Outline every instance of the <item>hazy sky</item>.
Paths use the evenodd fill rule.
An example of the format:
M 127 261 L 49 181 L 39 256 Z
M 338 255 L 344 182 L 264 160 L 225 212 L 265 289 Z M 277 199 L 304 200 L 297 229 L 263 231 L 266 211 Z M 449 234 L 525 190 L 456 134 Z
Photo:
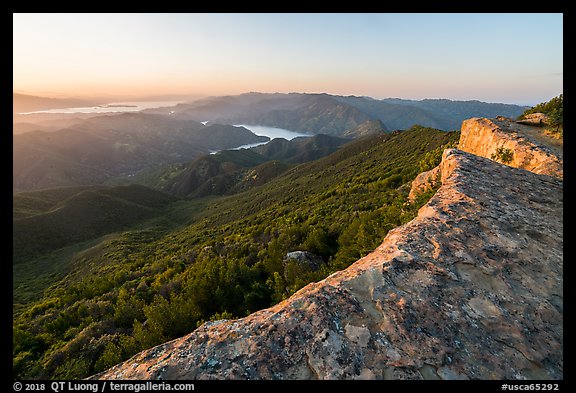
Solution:
M 273 92 L 323 92 L 346 95 L 366 95 L 376 98 L 395 97 L 416 99 L 429 98 L 467 99 L 532 105 L 549 99 L 563 92 L 563 14 L 365 14 L 338 14 L 13 14 L 13 90 L 39 94 L 55 94 L 71 96 L 169 94 L 236 94 L 250 91 Z

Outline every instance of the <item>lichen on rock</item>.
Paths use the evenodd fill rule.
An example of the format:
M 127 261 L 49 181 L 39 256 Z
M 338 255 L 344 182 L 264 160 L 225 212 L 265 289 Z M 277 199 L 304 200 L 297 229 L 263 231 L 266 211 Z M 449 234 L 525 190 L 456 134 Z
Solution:
M 308 285 L 283 302 L 240 319 L 205 324 L 188 335 L 142 352 L 127 361 L 93 377 L 97 379 L 504 379 L 563 379 L 563 182 L 558 178 L 500 164 L 487 158 L 457 149 L 446 149 L 438 169 L 442 186 L 411 222 L 390 231 L 379 247 L 344 270 L 333 274 L 320 282 Z M 502 143 L 500 126 L 486 119 L 473 119 L 464 122 L 460 146 L 478 153 L 490 154 L 493 147 Z M 545 168 L 544 155 L 523 153 L 520 162 L 529 162 L 532 168 Z
M 512 121 L 501 118 L 497 119 L 472 118 L 465 120 L 462 124 L 460 141 L 457 148 L 484 157 L 493 158 L 498 149 L 505 149 L 511 152 L 511 161 L 505 163 L 514 167 L 525 169 L 532 172 L 556 177 L 563 179 L 563 166 L 562 151 L 558 149 L 541 142 L 536 136 L 540 139 L 546 137 L 535 133 L 529 126 L 523 126 Z

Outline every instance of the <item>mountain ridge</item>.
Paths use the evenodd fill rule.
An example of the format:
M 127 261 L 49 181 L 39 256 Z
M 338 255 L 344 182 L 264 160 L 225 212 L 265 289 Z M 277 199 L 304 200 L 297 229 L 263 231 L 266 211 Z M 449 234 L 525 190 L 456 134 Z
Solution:
M 90 239 L 125 228 L 136 223 L 160 214 L 165 205 L 177 200 L 175 196 L 139 185 L 113 187 L 97 186 L 69 187 L 60 189 L 42 190 L 13 195 L 13 203 L 16 215 L 13 221 L 13 259 L 15 263 L 24 258 L 60 248 L 73 243 Z M 32 201 L 38 207 L 38 199 L 45 201 L 47 193 L 58 195 L 51 203 L 47 203 L 42 210 L 22 212 L 28 204 L 27 199 Z
M 237 128 L 229 128 L 235 124 L 253 124 L 282 128 L 311 135 L 325 134 L 331 136 L 352 138 L 410 128 L 415 125 L 446 130 L 456 129 L 464 118 L 475 116 L 488 116 L 499 113 L 512 118 L 518 115 L 526 108 L 514 105 L 440 99 L 415 101 L 392 99 L 378 100 L 364 97 L 298 93 L 246 93 L 241 95 L 209 97 L 171 107 L 144 110 L 137 113 L 72 115 L 59 117 L 48 116 L 37 124 L 25 115 L 19 115 L 13 126 L 14 141 L 13 190 L 20 191 L 51 187 L 119 182 L 153 166 L 186 162 L 208 152 L 264 141 L 266 137 L 252 135 Z M 207 127 L 199 123 L 208 121 Z
M 13 93 L 13 114 L 25 112 L 29 112 L 41 110 L 58 109 L 73 107 L 81 107 L 98 105 L 102 102 L 92 100 L 78 99 L 73 98 L 69 99 L 55 98 L 51 98 L 32 95 L 19 93 Z
M 95 117 L 75 123 L 67 128 L 49 132 L 35 131 L 13 136 L 13 190 L 20 191 L 53 187 L 93 184 L 100 184 L 116 176 L 125 176 L 155 165 L 187 161 L 211 151 L 238 147 L 236 146 L 267 141 L 269 137 L 259 136 L 244 128 L 217 124 L 205 126 L 192 120 L 175 119 L 165 115 L 138 113 L 125 113 L 116 115 Z
M 176 201 L 159 216 L 136 226 L 92 241 L 14 265 L 15 304 L 14 329 L 14 373 L 23 378 L 84 378 L 115 364 L 144 349 L 187 333 L 199 323 L 226 315 L 242 316 L 276 303 L 311 281 L 316 281 L 341 268 L 374 249 L 388 230 L 411 218 L 419 205 L 405 207 L 406 183 L 416 175 L 422 158 L 431 152 L 436 158 L 440 146 L 455 143 L 458 134 L 423 128 L 416 128 L 400 133 L 377 134 L 354 140 L 330 155 L 314 161 L 294 166 L 265 184 L 234 195 Z M 284 259 L 288 252 L 305 250 L 319 256 L 324 261 L 317 271 Z M 40 272 L 46 280 L 35 281 Z M 50 283 L 48 274 L 57 280 Z
M 209 322 L 185 336 L 149 349 L 91 378 L 100 379 L 563 379 L 562 345 L 563 341 L 563 278 L 562 180 L 496 162 L 492 159 L 455 149 L 446 149 L 439 168 L 442 186 L 412 221 L 389 232 L 379 247 L 347 268 L 319 282 L 308 285 L 283 302 L 240 319 Z
M 500 115 L 514 118 L 522 113 L 527 107 L 512 104 L 488 103 L 475 100 L 461 101 L 442 99 L 409 100 L 388 98 L 380 100 L 369 97 L 331 95 L 326 93 L 319 94 L 305 93 L 246 93 L 238 95 L 209 97 L 186 104 L 182 104 L 170 109 L 149 109 L 150 113 L 167 113 L 172 110 L 174 115 L 201 121 L 207 120 L 231 124 L 237 123 L 265 125 L 309 133 L 322 133 L 338 136 L 366 121 L 380 121 L 384 130 L 407 129 L 415 125 L 437 128 L 447 131 L 458 129 L 462 121 L 471 117 L 493 117 Z
M 263 145 L 237 150 L 226 150 L 213 154 L 201 156 L 188 164 L 161 187 L 162 190 L 182 197 L 198 197 L 210 195 L 223 195 L 245 190 L 253 186 L 263 184 L 272 178 L 282 173 L 294 164 L 312 161 L 332 153 L 351 140 L 319 134 L 308 137 L 298 137 L 291 140 L 276 138 Z

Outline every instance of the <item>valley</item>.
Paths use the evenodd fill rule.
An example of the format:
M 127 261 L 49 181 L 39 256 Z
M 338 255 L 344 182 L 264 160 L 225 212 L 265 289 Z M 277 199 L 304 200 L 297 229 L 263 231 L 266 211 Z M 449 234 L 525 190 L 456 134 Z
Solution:
M 254 184 L 239 183 L 222 195 L 196 195 L 191 199 L 180 199 L 140 186 L 130 186 L 66 189 L 59 194 L 50 190 L 15 194 L 15 229 L 33 222 L 39 233 L 31 243 L 29 231 L 15 232 L 14 249 L 28 250 L 14 262 L 14 304 L 17 347 L 16 368 L 27 378 L 75 378 L 88 375 L 123 359 L 139 350 L 184 333 L 203 321 L 224 316 L 242 316 L 282 300 L 311 280 L 316 280 L 342 268 L 374 247 L 388 230 L 411 218 L 419 205 L 403 206 L 408 190 L 401 187 L 418 173 L 424 157 L 433 153 L 438 161 L 443 146 L 457 141 L 457 134 L 417 127 L 402 133 L 374 135 L 350 141 L 324 136 L 297 138 L 279 143 L 297 143 L 295 151 L 302 152 L 326 139 L 337 149 L 324 157 L 300 164 L 300 156 L 284 146 L 277 148 L 259 146 L 260 154 L 249 150 L 229 151 L 203 157 L 248 164 L 248 179 L 256 176 Z M 318 270 L 283 260 L 287 252 L 305 250 L 319 256 L 323 262 Z M 68 221 L 75 227 L 74 237 L 66 233 L 66 226 L 57 223 L 61 213 L 75 210 L 76 200 L 94 199 Z M 267 161 L 262 154 L 294 161 Z M 28 242 L 36 248 L 18 247 Z M 51 235 L 44 241 L 40 235 L 45 232 Z M 52 229 L 43 231 L 42 224 Z
M 70 127 L 51 132 L 35 131 L 14 135 L 13 142 L 13 190 L 20 191 L 65 186 L 100 184 L 117 176 L 125 176 L 156 165 L 184 162 L 211 151 L 237 147 L 246 144 L 267 141 L 267 137 L 258 136 L 243 128 L 217 124 L 205 126 L 192 120 L 177 120 L 167 116 L 137 113 L 126 113 L 112 116 L 101 116 L 84 120 Z
M 270 105 L 270 113 L 277 113 L 276 106 L 286 104 L 284 95 L 249 95 L 247 103 L 244 97 L 216 100 L 218 111 L 225 102 L 227 117 L 214 116 L 214 100 L 175 106 L 168 114 L 159 109 L 70 120 L 54 120 L 45 130 L 23 131 L 14 138 L 13 253 L 14 368 L 19 378 L 77 379 L 103 371 L 140 351 L 188 333 L 208 321 L 242 317 L 285 300 L 309 283 L 321 280 L 370 253 L 391 230 L 411 220 L 436 188 L 409 199 L 410 184 L 418 174 L 437 166 L 445 149 L 456 145 L 461 133 L 417 125 L 391 133 L 382 121 L 360 116 L 349 108 L 342 112 L 344 102 L 326 110 L 334 98 L 322 96 L 313 110 L 321 114 L 311 119 L 311 112 L 302 111 L 300 97 L 289 96 L 288 112 L 270 117 L 258 114 L 260 105 Z M 307 125 L 317 132 L 293 132 L 277 127 Z M 240 121 L 257 119 L 272 126 L 238 126 Z M 335 121 L 342 125 L 331 135 L 319 132 L 334 125 Z M 249 105 L 254 114 L 238 115 Z M 234 114 L 236 98 L 243 102 Z M 303 115 L 298 124 L 287 120 Z M 319 97 L 306 97 L 306 106 Z M 237 148 L 252 143 L 257 146 Z
M 121 390 L 215 390 L 228 387 L 269 390 L 273 380 L 331 389 L 333 381 L 373 380 L 369 389 L 448 390 L 484 389 L 563 388 L 571 373 L 565 361 L 563 239 L 564 229 L 563 6 L 553 11 L 476 13 L 357 13 L 147 12 L 113 13 L 13 12 L 12 159 L 12 325 L 12 391 Z
M 420 101 L 386 99 L 376 100 L 368 97 L 336 96 L 325 94 L 277 94 L 248 93 L 235 96 L 207 97 L 173 106 L 145 109 L 137 112 L 88 114 L 76 113 L 17 115 L 14 120 L 13 155 L 13 191 L 25 191 L 55 187 L 106 184 L 118 185 L 132 183 L 132 177 L 146 178 L 160 167 L 174 168 L 208 153 L 234 148 L 260 145 L 276 137 L 287 139 L 297 136 L 320 134 L 349 139 L 389 132 L 395 129 L 407 129 L 415 125 L 431 127 L 448 131 L 457 129 L 462 120 L 471 116 L 518 116 L 526 108 L 516 105 L 485 103 L 477 101 L 426 100 Z M 253 124 L 255 133 L 244 127 L 233 127 L 240 124 Z

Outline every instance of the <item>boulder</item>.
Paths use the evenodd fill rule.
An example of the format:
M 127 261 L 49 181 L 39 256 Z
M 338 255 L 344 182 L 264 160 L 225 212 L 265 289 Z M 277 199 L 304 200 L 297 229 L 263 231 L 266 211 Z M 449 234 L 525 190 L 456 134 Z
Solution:
M 408 198 L 410 202 L 414 202 L 418 196 L 440 185 L 440 167 L 438 166 L 431 170 L 420 173 L 413 181 L 411 187 Z
M 521 119 L 516 122 L 518 123 L 528 125 L 538 126 L 542 126 L 548 123 L 549 119 L 549 118 L 546 114 L 537 112 L 537 113 L 528 114 L 526 115 Z
M 322 257 L 307 251 L 293 251 L 287 253 L 283 260 L 283 263 L 286 264 L 290 261 L 295 261 L 295 262 L 308 268 L 313 271 L 317 271 L 324 262 Z

